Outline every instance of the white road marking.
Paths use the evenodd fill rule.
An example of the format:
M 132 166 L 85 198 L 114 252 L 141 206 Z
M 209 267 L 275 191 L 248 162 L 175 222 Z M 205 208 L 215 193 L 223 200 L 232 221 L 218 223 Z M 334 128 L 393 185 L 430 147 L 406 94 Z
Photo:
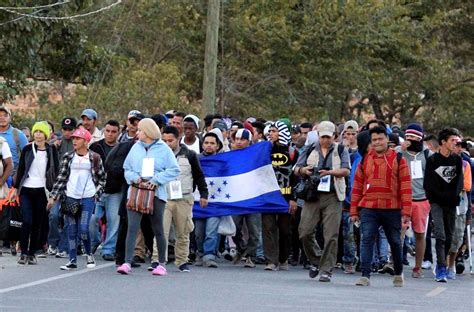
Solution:
M 88 269 L 88 268 L 69 273 L 66 273 L 59 275 L 43 279 L 32 282 L 21 284 L 19 285 L 6 288 L 0 289 L 0 294 L 2 294 L 22 289 L 38 285 L 43 284 L 54 281 L 67 278 L 84 274 L 94 271 L 113 266 L 116 264 L 114 263 L 106 263 L 108 264 L 104 264 L 94 267 L 96 268 Z
M 446 290 L 448 288 L 442 287 L 437 287 L 426 294 L 426 297 L 433 297 L 437 296 Z

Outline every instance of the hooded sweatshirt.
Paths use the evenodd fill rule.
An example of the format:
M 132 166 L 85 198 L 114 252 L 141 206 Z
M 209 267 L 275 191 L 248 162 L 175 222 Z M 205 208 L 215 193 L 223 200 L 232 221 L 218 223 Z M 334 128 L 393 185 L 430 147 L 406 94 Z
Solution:
M 154 162 L 154 176 L 149 180 L 158 186 L 155 193 L 155 196 L 166 202 L 168 198 L 165 184 L 176 179 L 180 173 L 180 169 L 175 156 L 171 149 L 161 140 L 155 140 L 152 144 L 148 145 L 140 141 L 134 144 L 131 149 L 125 160 L 123 167 L 125 171 L 125 178 L 128 184 L 137 183 L 141 176 L 143 161 L 146 158 L 153 158 Z
M 271 155 L 272 164 L 279 186 L 284 197 L 287 201 L 291 200 L 295 200 L 293 193 L 293 189 L 297 182 L 292 169 L 298 158 L 298 153 L 295 148 L 290 148 L 289 145 L 291 138 L 288 128 L 283 122 L 278 121 L 271 125 L 279 130 L 279 141 L 273 144 Z
M 462 160 L 460 156 L 452 154 L 447 157 L 438 152 L 429 157 L 426 164 L 424 183 L 423 185 L 426 192 L 426 196 L 430 203 L 435 203 L 441 206 L 446 206 L 454 208 L 460 203 L 460 193 L 463 187 L 463 179 Z

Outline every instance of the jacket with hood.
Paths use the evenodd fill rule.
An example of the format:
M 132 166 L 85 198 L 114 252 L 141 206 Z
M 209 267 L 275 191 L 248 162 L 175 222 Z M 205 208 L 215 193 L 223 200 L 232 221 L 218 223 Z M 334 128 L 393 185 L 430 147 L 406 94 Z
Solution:
M 125 172 L 125 178 L 128 184 L 137 183 L 141 176 L 143 161 L 146 158 L 153 158 L 154 162 L 154 174 L 150 181 L 158 186 L 155 193 L 155 196 L 166 202 L 168 197 L 165 185 L 169 182 L 174 180 L 180 175 L 180 169 L 174 154 L 170 148 L 160 139 L 159 139 L 148 145 L 140 141 L 139 141 L 133 145 L 125 160 L 123 167 Z
M 283 122 L 277 121 L 270 126 L 277 128 L 279 132 L 279 141 L 273 143 L 271 155 L 273 169 L 274 171 L 283 196 L 287 201 L 292 200 L 296 200 L 294 194 L 293 189 L 297 183 L 297 180 L 292 170 L 299 156 L 297 150 L 290 150 L 289 145 L 291 138 L 288 128 Z

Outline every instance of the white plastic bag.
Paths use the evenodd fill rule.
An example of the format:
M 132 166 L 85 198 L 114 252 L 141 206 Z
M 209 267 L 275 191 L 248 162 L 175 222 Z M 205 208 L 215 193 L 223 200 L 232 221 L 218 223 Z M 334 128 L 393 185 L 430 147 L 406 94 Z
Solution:
M 218 232 L 220 235 L 229 236 L 235 236 L 236 232 L 236 227 L 234 222 L 232 216 L 224 216 L 220 218 L 220 222 L 218 228 Z

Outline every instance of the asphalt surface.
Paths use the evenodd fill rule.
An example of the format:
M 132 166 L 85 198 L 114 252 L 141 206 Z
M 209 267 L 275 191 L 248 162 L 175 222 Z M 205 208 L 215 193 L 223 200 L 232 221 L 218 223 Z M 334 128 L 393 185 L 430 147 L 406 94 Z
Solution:
M 27 310 L 44 311 L 146 311 L 418 311 L 473 311 L 474 286 L 472 276 L 468 273 L 446 283 L 435 283 L 431 272 L 425 270 L 425 277 L 421 279 L 410 278 L 411 267 L 405 266 L 405 288 L 393 288 L 392 277 L 388 275 L 372 275 L 370 287 L 359 287 L 354 285 L 360 274 L 347 275 L 336 269 L 331 283 L 323 283 L 308 277 L 308 272 L 301 267 L 290 267 L 290 271 L 267 272 L 260 264 L 254 270 L 234 265 L 223 259 L 219 261 L 220 267 L 216 269 L 191 266 L 191 273 L 180 273 L 173 264 L 167 265 L 168 275 L 164 277 L 153 276 L 143 267 L 134 270 L 130 276 L 116 274 L 114 263 L 97 259 L 97 267 L 93 269 L 85 269 L 85 257 L 80 257 L 77 270 L 68 272 L 60 271 L 59 267 L 68 261 L 54 258 L 38 259 L 38 265 L 19 266 L 15 263 L 18 258 L 5 254 L 0 259 L 0 311 L 23 311 Z

